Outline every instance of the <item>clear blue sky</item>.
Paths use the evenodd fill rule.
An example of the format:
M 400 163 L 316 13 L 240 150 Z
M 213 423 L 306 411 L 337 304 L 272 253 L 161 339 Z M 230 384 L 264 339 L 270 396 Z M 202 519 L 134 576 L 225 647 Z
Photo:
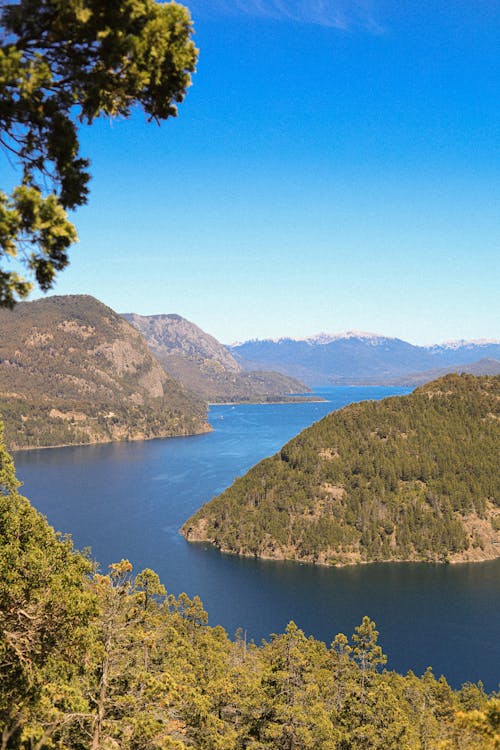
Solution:
M 73 249 L 71 267 L 60 276 L 55 293 L 90 293 L 120 312 L 179 313 L 225 342 L 255 337 L 300 336 L 353 329 L 373 331 L 424 344 L 459 338 L 500 337 L 500 2 L 493 0 L 339 0 L 192 0 L 191 5 L 200 55 L 198 71 L 178 118 L 160 126 L 148 125 L 140 112 L 128 121 L 102 121 L 82 133 L 82 152 L 93 160 L 90 204 L 75 215 L 81 243 Z

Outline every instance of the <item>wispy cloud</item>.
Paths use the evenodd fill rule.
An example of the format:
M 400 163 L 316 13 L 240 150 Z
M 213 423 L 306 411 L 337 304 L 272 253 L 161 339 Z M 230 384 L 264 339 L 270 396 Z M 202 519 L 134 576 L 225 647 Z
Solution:
M 347 29 L 355 27 L 361 27 L 373 33 L 382 33 L 383 29 L 374 16 L 371 0 L 190 0 L 189 5 L 195 14 L 257 17 L 300 23 L 314 24 L 326 27 L 341 29 Z

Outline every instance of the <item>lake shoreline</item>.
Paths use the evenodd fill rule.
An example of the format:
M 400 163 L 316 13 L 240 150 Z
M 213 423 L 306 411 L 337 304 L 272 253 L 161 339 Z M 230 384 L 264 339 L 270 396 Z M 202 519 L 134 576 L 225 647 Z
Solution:
M 308 398 L 300 399 L 296 399 L 273 401 L 240 401 L 218 402 L 208 402 L 208 407 L 227 406 L 243 406 L 247 405 L 252 406 L 262 406 L 285 405 L 295 404 L 314 403 L 328 403 L 327 399 L 321 398 Z
M 258 555 L 224 549 L 219 547 L 206 539 L 191 539 L 179 529 L 179 534 L 185 539 L 188 544 L 198 545 L 202 547 L 213 549 L 221 554 L 236 558 L 252 559 L 258 561 L 278 563 L 290 563 L 301 566 L 305 565 L 327 569 L 338 569 L 363 566 L 401 564 L 416 564 L 446 566 L 451 565 L 475 565 L 500 559 L 500 553 L 485 556 L 480 559 L 457 557 L 440 560 L 430 560 L 416 558 L 408 559 L 397 558 L 386 560 L 356 560 L 331 563 L 294 558 L 283 556 Z
M 212 433 L 214 430 L 213 426 L 207 423 L 207 428 L 199 431 L 170 435 L 143 437 L 145 436 L 125 438 L 121 440 L 115 439 L 103 440 L 75 443 L 68 443 L 46 446 L 31 446 L 16 448 L 9 448 L 9 452 L 15 455 L 28 452 L 37 451 L 48 451 L 68 448 L 87 447 L 102 445 L 119 444 L 117 445 L 134 443 L 149 442 L 156 440 L 166 440 L 193 437 Z
M 200 596 L 212 624 L 221 624 L 231 635 L 241 626 L 256 643 L 284 630 L 291 619 L 308 634 L 329 644 L 337 632 L 351 633 L 366 613 L 377 623 L 385 653 L 390 655 L 390 668 L 405 673 L 409 668 L 421 675 L 430 664 L 454 686 L 481 679 L 489 691 L 499 687 L 500 642 L 498 638 L 500 558 L 475 565 L 467 563 L 367 563 L 337 567 L 290 561 L 265 560 L 223 553 L 207 543 L 189 544 L 178 532 L 185 519 L 259 461 L 277 452 L 285 443 L 311 423 L 350 402 L 403 394 L 407 389 L 337 387 L 318 393 L 328 397 L 328 403 L 281 404 L 264 409 L 259 405 L 215 405 L 208 416 L 215 431 L 186 439 L 156 439 L 57 449 L 19 451 L 15 458 L 17 475 L 24 484 L 22 491 L 53 527 L 71 535 L 77 550 L 90 546 L 102 569 L 123 558 L 130 559 L 136 573 L 146 568 L 154 570 L 172 595 Z

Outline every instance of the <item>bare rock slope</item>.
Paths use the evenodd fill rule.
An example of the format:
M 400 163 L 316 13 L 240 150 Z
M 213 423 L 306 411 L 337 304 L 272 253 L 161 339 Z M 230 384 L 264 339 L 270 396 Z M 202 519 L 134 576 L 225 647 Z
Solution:
M 281 373 L 264 371 L 253 372 L 245 371 L 223 344 L 194 324 L 178 315 L 172 314 L 145 316 L 130 313 L 122 316 L 141 332 L 147 341 L 152 352 L 168 372 L 195 393 L 210 402 L 257 402 L 285 399 L 289 393 L 307 393 L 310 389 L 299 381 Z
M 119 315 L 92 297 L 91 296 L 56 296 L 20 304 L 12 311 L 0 310 L 0 410 L 5 424 L 6 440 L 11 449 L 140 439 L 197 433 L 209 430 L 203 403 L 190 394 L 166 372 L 152 355 L 143 337 Z

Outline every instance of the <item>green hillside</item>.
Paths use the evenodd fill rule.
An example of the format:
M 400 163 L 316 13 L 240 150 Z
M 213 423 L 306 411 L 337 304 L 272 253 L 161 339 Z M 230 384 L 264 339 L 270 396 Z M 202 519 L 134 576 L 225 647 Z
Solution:
M 444 677 L 437 679 L 429 667 L 421 677 L 382 670 L 386 662 L 374 623 L 365 616 L 350 638 L 339 633 L 329 646 L 306 635 L 293 623 L 258 648 L 239 633 L 232 642 L 222 627 L 209 627 L 200 598 L 168 595 L 155 572 L 147 568 L 134 577 L 131 564 L 126 559 L 110 566 L 107 574 L 98 573 L 88 559 L 74 551 L 69 540 L 58 535 L 18 492 L 12 462 L 2 443 L 0 425 L 0 740 L 3 750 L 337 750 L 496 750 L 500 737 L 500 700 L 485 694 L 481 685 L 467 683 L 459 690 L 452 690 Z
M 4 419 L 7 444 L 11 449 L 159 437 L 197 433 L 208 430 L 205 406 L 166 373 L 150 352 L 145 341 L 137 331 L 112 310 L 90 296 L 56 296 L 21 304 L 12 311 L 0 309 L 0 413 Z
M 439 561 L 482 560 L 500 556 L 500 478 L 498 470 L 500 439 L 500 376 L 450 375 L 420 388 L 408 396 L 355 404 L 331 414 L 298 435 L 272 457 L 261 462 L 188 520 L 181 531 L 189 541 L 210 541 L 223 551 L 279 559 L 292 559 L 329 565 L 388 560 L 418 560 Z

